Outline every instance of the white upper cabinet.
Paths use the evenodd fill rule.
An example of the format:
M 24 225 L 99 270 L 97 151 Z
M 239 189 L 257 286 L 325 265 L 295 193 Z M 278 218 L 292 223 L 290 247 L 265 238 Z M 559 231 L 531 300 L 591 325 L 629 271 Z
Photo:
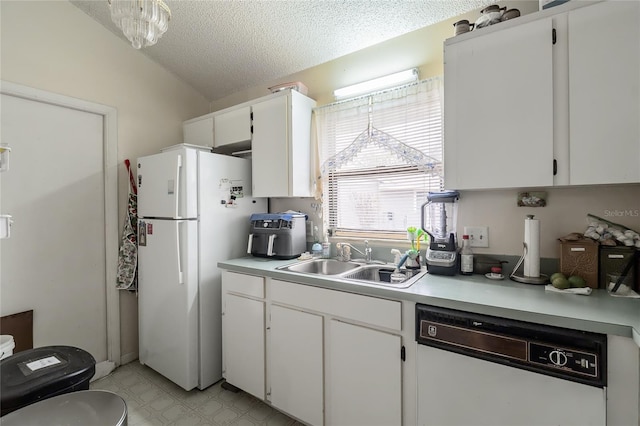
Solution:
M 638 52 L 640 35 L 640 2 L 608 1 L 594 4 L 573 2 L 450 39 L 445 44 L 445 188 L 452 189 L 516 188 L 640 182 L 640 69 Z
M 312 172 L 311 161 L 311 114 L 316 102 L 294 90 L 287 90 L 268 97 L 252 105 L 253 121 L 252 158 L 252 174 L 253 196 L 258 197 L 307 197 L 311 195 Z
M 183 142 L 186 144 L 213 147 L 213 116 L 209 114 L 205 116 L 195 118 L 184 122 L 183 125 Z
M 311 116 L 315 101 L 292 89 L 287 89 L 251 101 L 183 122 L 184 143 L 213 147 L 214 152 L 229 154 L 239 151 L 251 150 L 253 197 L 306 197 L 311 196 L 313 177 L 311 161 Z
M 552 19 L 543 19 L 445 46 L 445 142 L 445 187 L 452 189 L 471 189 L 553 185 L 553 84 L 552 61 Z
M 213 115 L 214 123 L 214 149 L 228 145 L 237 144 L 245 142 L 250 143 L 252 135 L 251 126 L 251 110 L 250 106 L 246 106 Z
M 569 40 L 570 45 L 569 54 L 570 154 L 570 184 L 627 183 L 640 181 L 640 3 L 636 1 L 613 1 L 594 5 L 569 12 L 568 18 Z

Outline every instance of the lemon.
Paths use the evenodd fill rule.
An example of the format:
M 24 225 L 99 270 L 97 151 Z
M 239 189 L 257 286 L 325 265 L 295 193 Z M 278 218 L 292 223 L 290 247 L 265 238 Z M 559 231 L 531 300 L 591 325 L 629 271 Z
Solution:
M 587 286 L 586 282 L 582 277 L 574 275 L 573 275 L 568 278 L 568 282 L 569 282 L 571 287 L 578 288 L 582 288 Z
M 566 289 L 570 288 L 571 285 L 567 279 L 563 277 L 556 277 L 553 281 L 552 279 L 552 284 L 555 288 L 562 289 Z

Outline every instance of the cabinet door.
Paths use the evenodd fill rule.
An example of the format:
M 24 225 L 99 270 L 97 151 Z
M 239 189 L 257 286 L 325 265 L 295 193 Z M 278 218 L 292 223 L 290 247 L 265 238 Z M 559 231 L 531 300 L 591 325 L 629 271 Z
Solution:
M 323 425 L 323 317 L 321 316 L 278 306 L 271 306 L 271 313 L 269 365 L 271 400 L 273 406 L 282 410 L 311 425 Z
M 445 187 L 451 189 L 468 189 L 549 186 L 553 184 L 553 112 L 552 19 L 548 18 L 494 32 L 445 46 L 445 128 L 444 149 Z
M 264 302 L 241 297 L 226 293 L 224 297 L 223 322 L 223 340 L 224 368 L 223 375 L 229 383 L 261 399 L 265 398 L 265 337 L 264 316 L 265 306 Z
M 251 108 L 247 106 L 219 114 L 214 116 L 214 147 L 218 148 L 227 145 L 251 141 Z
M 268 197 L 289 196 L 290 161 L 288 121 L 288 96 L 279 96 L 252 105 L 253 117 L 253 127 L 254 131 L 252 143 L 252 181 L 254 197 Z
M 212 147 L 214 142 L 213 137 L 213 118 L 209 116 L 208 117 L 187 122 L 183 124 L 183 140 L 185 144 L 204 146 Z
M 326 395 L 327 400 L 326 413 L 328 425 L 397 425 L 402 424 L 401 371 L 401 340 L 399 336 L 345 323 L 331 319 L 327 336 L 328 358 L 327 364 Z
M 640 182 L 640 127 L 638 123 L 640 114 L 640 5 L 637 1 L 613 1 L 582 8 L 569 12 L 569 88 L 570 110 L 570 184 L 595 184 Z

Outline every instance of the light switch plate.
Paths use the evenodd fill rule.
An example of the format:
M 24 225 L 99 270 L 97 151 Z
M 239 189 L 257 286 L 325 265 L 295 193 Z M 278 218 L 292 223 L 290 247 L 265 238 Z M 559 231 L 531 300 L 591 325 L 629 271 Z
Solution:
M 489 247 L 488 227 L 484 226 L 464 226 L 464 234 L 469 235 L 470 245 L 472 247 Z

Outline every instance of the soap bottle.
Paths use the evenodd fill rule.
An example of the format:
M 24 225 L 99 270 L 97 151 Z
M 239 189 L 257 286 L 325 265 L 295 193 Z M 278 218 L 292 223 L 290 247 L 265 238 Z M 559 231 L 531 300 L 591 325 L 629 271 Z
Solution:
M 461 261 L 461 274 L 466 275 L 473 275 L 473 253 L 470 247 L 469 235 L 463 235 L 463 243 L 462 248 L 460 253 Z
M 328 259 L 329 258 L 330 258 L 331 245 L 328 239 L 328 237 L 329 236 L 325 235 L 325 239 L 323 243 L 322 244 L 322 258 Z

